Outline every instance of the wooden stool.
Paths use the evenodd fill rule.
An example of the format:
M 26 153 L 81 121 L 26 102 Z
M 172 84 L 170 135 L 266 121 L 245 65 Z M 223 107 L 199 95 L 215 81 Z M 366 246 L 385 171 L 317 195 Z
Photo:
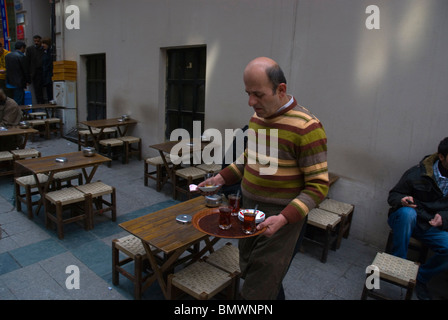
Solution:
M 46 133 L 47 140 L 48 139 L 50 139 L 51 135 L 51 133 L 59 133 L 61 138 L 63 135 L 63 126 L 62 119 L 58 118 L 47 118 L 46 120 L 45 118 L 45 123 L 46 129 L 45 127 Z
M 354 205 L 342 202 L 327 198 L 321 204 L 320 202 L 319 208 L 325 210 L 329 211 L 336 214 L 341 217 L 341 225 L 338 232 L 338 237 L 337 241 L 336 248 L 339 249 L 343 237 L 347 239 L 349 234 L 350 228 L 354 210 Z
M 28 218 L 33 220 L 33 206 L 37 204 L 39 205 L 36 211 L 36 216 L 40 209 L 42 203 L 40 199 L 32 201 L 32 197 L 35 195 L 40 195 L 40 192 L 37 188 L 37 184 L 34 175 L 28 175 L 21 177 L 15 178 L 15 200 L 18 211 L 22 211 L 22 203 L 26 204 L 28 213 Z M 38 174 L 37 177 L 40 184 L 45 184 L 48 180 L 48 176 L 44 174 Z M 25 188 L 25 193 L 21 193 L 21 187 Z
M 50 228 L 51 222 L 56 222 L 58 238 L 63 240 L 64 236 L 63 227 L 66 224 L 82 220 L 84 220 L 84 226 L 85 230 L 89 230 L 89 222 L 90 210 L 87 204 L 84 193 L 80 192 L 74 186 L 69 188 L 64 188 L 60 190 L 49 192 L 45 195 L 45 210 L 46 214 L 45 219 L 47 228 Z M 83 213 L 75 215 L 75 212 L 72 208 L 70 217 L 65 219 L 63 217 L 63 213 L 64 207 L 73 204 L 77 204 L 79 203 L 83 203 Z M 53 205 L 55 208 L 54 213 L 52 209 Z
M 306 232 L 304 238 L 309 241 L 313 242 L 323 247 L 323 250 L 321 258 L 321 262 L 325 263 L 327 259 L 328 251 L 332 246 L 332 250 L 336 250 L 337 238 L 337 227 L 340 225 L 341 219 L 338 215 L 318 208 L 313 208 L 308 214 L 308 219 Z M 324 239 L 321 241 L 315 238 L 312 232 L 317 230 L 323 231 Z M 309 228 L 310 225 L 313 228 Z
M 38 150 L 34 149 L 19 149 L 15 150 L 11 150 L 11 152 L 14 156 L 14 159 L 17 160 L 31 158 L 36 158 L 41 157 L 41 153 Z
M 239 288 L 239 284 L 241 273 L 239 262 L 239 252 L 238 248 L 230 243 L 226 243 L 223 247 L 203 258 L 204 261 L 214 266 L 235 276 L 235 286 L 234 299 L 237 299 L 238 295 Z
M 12 153 L 8 151 L 0 151 L 0 161 L 4 167 L 2 169 L 0 172 L 0 176 L 11 175 L 14 173 L 14 169 L 13 164 L 14 157 Z
M 170 178 L 167 173 L 163 160 L 161 156 L 155 156 L 157 157 L 146 158 L 144 164 L 144 185 L 148 187 L 148 178 L 152 179 L 156 181 L 156 189 L 159 193 L 163 186 L 167 181 Z M 168 164 L 172 165 L 169 154 L 168 153 L 165 157 Z M 150 171 L 149 168 L 150 165 L 155 167 L 155 171 Z
M 122 137 L 118 137 L 117 139 L 122 141 L 124 142 L 125 162 L 125 163 L 129 163 L 129 159 L 133 154 L 137 155 L 139 160 L 141 160 L 142 159 L 141 154 L 142 150 L 141 143 L 141 138 L 130 136 L 124 136 Z M 137 146 L 135 147 L 132 146 L 136 144 Z
M 206 172 L 198 168 L 194 167 L 188 167 L 175 170 L 175 175 L 173 183 L 173 199 L 177 199 L 178 190 L 179 191 L 187 195 L 188 199 L 193 198 L 189 190 L 189 185 L 193 183 L 196 180 L 203 179 Z M 182 188 L 179 183 L 181 178 L 182 179 L 186 180 L 186 189 Z
M 218 164 L 199 164 L 201 165 L 197 165 L 196 167 L 207 172 L 208 173 L 219 173 L 222 169 L 222 165 Z
M 176 298 L 179 291 L 183 292 L 199 300 L 206 300 L 210 299 L 223 290 L 227 288 L 227 298 L 231 300 L 234 295 L 236 284 L 234 275 L 217 268 L 206 262 L 200 260 L 177 272 L 169 275 L 167 286 L 168 295 L 170 299 Z
M 94 144 L 92 135 L 89 129 L 80 129 L 82 130 L 78 130 L 78 151 L 81 151 L 81 147 L 86 147 L 93 146 Z M 98 129 L 93 129 L 92 131 L 95 136 L 96 133 L 96 135 L 101 131 Z
M 37 130 L 38 130 L 38 135 L 46 135 L 46 128 L 45 121 L 40 119 L 36 119 L 32 120 L 28 120 L 28 122 L 30 126 L 31 127 Z M 34 137 L 35 135 L 33 133 L 32 137 L 32 141 L 34 141 Z
M 75 188 L 86 196 L 87 207 L 88 206 L 91 213 L 90 215 L 89 228 L 90 229 L 94 227 L 94 217 L 97 213 L 102 215 L 104 212 L 111 211 L 111 220 L 115 222 L 116 220 L 116 193 L 115 188 L 104 183 L 100 181 L 95 182 L 77 186 Z M 106 201 L 103 197 L 105 195 L 110 195 L 110 201 Z M 94 209 L 93 204 L 95 202 L 96 209 Z M 102 208 L 105 203 L 106 207 Z
M 34 119 L 43 119 L 47 116 L 46 112 L 31 112 L 27 114 L 29 115 L 28 116 Z
M 120 150 L 117 155 L 122 157 L 122 162 L 125 163 L 125 151 L 123 150 L 124 144 L 125 143 L 121 140 L 113 138 L 109 139 L 99 140 L 99 144 L 106 148 L 107 152 L 102 154 L 106 154 L 107 157 L 112 158 L 112 152 L 114 148 Z M 107 163 L 109 168 L 111 165 L 111 161 Z
M 374 266 L 378 267 L 380 279 L 406 289 L 406 293 L 405 300 L 410 300 L 412 297 L 413 291 L 416 284 L 416 279 L 419 267 L 418 263 L 403 259 L 386 253 L 378 252 L 372 264 Z M 364 283 L 364 287 L 361 298 L 363 301 L 369 297 L 384 299 L 389 299 L 385 296 L 373 291 L 375 289 L 368 289 Z
M 420 241 L 413 237 L 411 237 L 409 242 L 408 249 L 410 249 L 418 253 L 417 258 L 415 259 L 410 259 L 410 255 L 409 254 L 407 258 L 411 260 L 415 260 L 421 264 L 425 263 L 426 260 L 428 256 L 429 250 L 429 248 Z M 385 251 L 387 253 L 392 254 L 393 238 L 393 232 L 394 231 L 390 230 L 387 241 Z
M 143 264 L 148 261 L 147 255 L 140 239 L 132 235 L 129 235 L 112 241 L 112 281 L 114 285 L 119 285 L 119 275 L 120 273 L 131 281 L 134 286 L 134 297 L 136 300 L 140 300 L 143 292 L 142 286 L 146 279 L 153 274 L 149 274 L 143 277 Z M 133 274 L 129 272 L 124 268 L 122 266 L 134 261 L 134 270 Z M 120 260 L 120 251 L 127 255 L 127 258 Z M 152 247 L 150 248 L 155 252 L 160 251 Z
M 68 170 L 66 171 L 58 172 L 53 175 L 54 184 L 54 188 L 57 190 L 63 188 L 61 187 L 71 187 L 72 185 L 72 180 L 78 180 L 78 185 L 82 185 L 83 182 L 82 173 L 78 171 L 74 170 Z M 63 182 L 67 182 L 65 186 L 63 184 Z

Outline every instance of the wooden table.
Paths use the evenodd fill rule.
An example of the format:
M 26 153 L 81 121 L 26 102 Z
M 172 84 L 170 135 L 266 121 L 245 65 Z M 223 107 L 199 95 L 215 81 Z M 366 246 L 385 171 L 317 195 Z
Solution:
M 199 211 L 206 208 L 204 197 L 198 197 L 141 217 L 121 223 L 120 227 L 137 237 L 141 239 L 146 252 L 154 274 L 147 279 L 143 287 L 143 292 L 157 279 L 165 297 L 168 299 L 167 290 L 166 273 L 179 263 L 184 262 L 185 259 L 179 260 L 177 259 L 193 245 L 197 245 L 202 241 L 206 242 L 203 250 L 197 250 L 187 257 L 190 261 L 195 261 L 208 251 L 213 252 L 213 245 L 220 239 L 216 237 L 210 240 L 210 236 L 197 230 L 191 223 L 186 224 L 182 224 L 176 221 L 176 217 L 179 215 L 187 214 L 192 216 Z M 163 261 L 159 263 L 154 252 L 150 249 L 150 245 L 162 251 L 167 258 Z
M 91 157 L 85 157 L 82 151 L 78 152 L 75 152 L 49 156 L 15 161 L 14 165 L 15 167 L 15 175 L 18 176 L 20 172 L 25 171 L 31 172 L 34 176 L 37 183 L 38 190 L 41 194 L 41 202 L 38 208 L 38 212 L 42 204 L 42 200 L 50 185 L 53 179 L 53 175 L 58 172 L 78 169 L 82 169 L 83 175 L 85 179 L 85 183 L 90 183 L 99 165 L 112 160 L 96 153 Z M 44 186 L 40 185 L 39 181 L 37 177 L 38 174 L 48 174 L 48 179 Z M 63 157 L 67 159 L 67 161 L 62 163 L 56 161 L 56 158 L 60 158 Z M 86 169 L 92 167 L 89 174 Z
M 124 121 L 120 121 L 121 117 L 119 118 L 115 118 L 95 120 L 84 121 L 80 122 L 88 127 L 93 139 L 95 144 L 96 150 L 99 150 L 99 140 L 101 137 L 105 128 L 116 127 L 120 137 L 125 136 L 130 125 L 133 125 L 137 123 L 137 121 L 133 119 L 129 119 Z M 100 129 L 100 132 L 95 134 L 94 135 L 93 129 Z M 124 127 L 122 132 L 121 127 Z
M 205 147 L 211 143 L 210 141 L 202 141 L 199 143 L 198 139 L 192 139 L 184 141 L 169 141 L 162 143 L 148 146 L 158 151 L 162 159 L 169 178 L 172 179 L 175 171 L 175 167 L 171 167 L 168 163 L 166 158 L 166 154 L 170 154 L 174 146 L 180 143 L 182 147 L 187 147 L 191 155 L 197 152 L 201 152 Z M 183 156 L 180 152 L 179 157 Z
M 35 105 L 21 105 L 20 107 L 24 115 L 26 115 L 27 111 L 31 111 L 37 109 L 44 109 L 47 115 L 47 118 L 51 118 L 55 117 L 55 113 L 56 109 L 64 109 L 65 107 L 63 106 L 51 104 L 37 104 Z
M 17 126 L 13 126 L 15 127 L 8 127 L 6 131 L 0 131 L 0 137 L 6 137 L 11 136 L 22 135 L 24 136 L 24 140 L 22 142 L 19 146 L 20 149 L 24 149 L 26 145 L 28 139 L 28 135 L 38 133 L 38 130 L 32 128 L 22 129 Z M 2 151 L 6 151 L 8 150 L 4 150 Z

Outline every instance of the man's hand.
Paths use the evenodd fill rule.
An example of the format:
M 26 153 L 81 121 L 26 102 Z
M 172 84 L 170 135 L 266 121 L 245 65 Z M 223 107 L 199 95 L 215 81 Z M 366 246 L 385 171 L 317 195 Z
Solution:
M 429 221 L 429 224 L 434 227 L 438 227 L 442 226 L 442 218 L 439 213 L 435 214 L 434 218 Z
M 272 236 L 276 232 L 282 227 L 288 223 L 286 219 L 282 214 L 278 214 L 278 215 L 268 217 L 268 218 L 257 226 L 257 230 L 260 230 L 267 226 L 266 232 L 265 230 L 262 234 L 268 237 Z
M 403 207 L 407 207 L 416 208 L 417 206 L 414 202 L 414 200 L 412 196 L 406 196 L 401 199 L 401 203 Z
M 223 177 L 219 174 L 216 175 L 198 184 L 198 188 L 207 185 L 220 186 L 220 188 L 219 188 L 213 192 L 204 192 L 199 190 L 201 194 L 206 195 L 206 196 L 209 195 L 215 194 L 225 183 Z

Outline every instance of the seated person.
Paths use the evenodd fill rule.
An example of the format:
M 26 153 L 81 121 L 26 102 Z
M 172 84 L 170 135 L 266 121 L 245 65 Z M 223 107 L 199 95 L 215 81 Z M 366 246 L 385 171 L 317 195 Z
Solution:
M 14 100 L 6 96 L 3 90 L 4 89 L 0 89 L 0 127 L 9 127 L 18 125 L 22 119 L 22 112 L 20 108 Z M 20 145 L 23 138 L 22 136 L 8 136 L 6 137 L 0 137 L 0 151 L 6 151 L 10 150 L 15 149 Z
M 0 126 L 5 127 L 14 126 L 18 125 L 22 119 L 22 112 L 20 108 L 16 102 L 12 99 L 6 96 L 3 89 L 0 89 Z
M 431 296 L 427 286 L 432 277 L 437 274 L 448 270 L 448 160 L 448 137 L 440 142 L 437 153 L 424 157 L 419 164 L 407 170 L 396 185 L 389 191 L 388 202 L 391 207 L 389 211 L 388 223 L 393 231 L 393 237 L 392 254 L 399 257 L 406 259 L 408 246 L 411 236 L 419 240 L 431 249 L 435 253 L 428 261 L 420 266 L 417 277 L 416 294 L 419 299 L 430 300 Z

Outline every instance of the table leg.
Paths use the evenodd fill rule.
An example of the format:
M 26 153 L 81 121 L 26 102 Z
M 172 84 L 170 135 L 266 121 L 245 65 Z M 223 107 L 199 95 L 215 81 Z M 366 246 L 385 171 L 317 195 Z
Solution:
M 174 264 L 174 263 L 185 250 L 188 246 L 181 248 L 177 250 L 160 266 L 158 264 L 156 260 L 155 256 L 150 247 L 145 241 L 142 241 L 144 247 L 148 257 L 151 267 L 154 272 L 154 274 L 145 281 L 144 287 L 142 291 L 146 290 L 155 280 L 158 280 L 159 284 L 166 299 L 168 299 L 167 290 L 167 285 L 166 281 L 164 277 L 164 272 L 170 267 Z
M 85 179 L 86 182 L 84 183 L 90 183 L 98 167 L 98 165 L 94 165 L 90 173 L 91 174 L 88 174 L 86 168 L 82 168 L 83 175 Z
M 89 126 L 89 130 L 91 135 L 97 152 L 99 152 L 99 140 L 101 135 L 102 135 L 104 129 L 103 127 L 97 135 L 94 134 L 91 126 Z
M 180 256 L 190 247 L 196 243 L 190 244 L 176 250 L 172 253 L 169 256 L 163 263 L 162 266 L 158 264 L 156 259 L 155 254 L 151 249 L 149 244 L 142 240 L 143 245 L 147 254 L 151 267 L 154 272 L 152 276 L 148 278 L 143 286 L 142 291 L 143 293 L 154 281 L 158 281 L 164 295 L 166 299 L 169 299 L 167 288 L 166 271 L 173 267 L 177 261 Z M 211 242 L 209 237 L 205 237 L 197 242 L 198 243 L 204 239 L 205 247 L 201 250 L 195 254 L 191 256 L 191 259 L 189 263 L 195 262 L 199 259 L 208 251 L 211 253 L 214 251 L 213 247 L 221 238 L 215 237 Z

